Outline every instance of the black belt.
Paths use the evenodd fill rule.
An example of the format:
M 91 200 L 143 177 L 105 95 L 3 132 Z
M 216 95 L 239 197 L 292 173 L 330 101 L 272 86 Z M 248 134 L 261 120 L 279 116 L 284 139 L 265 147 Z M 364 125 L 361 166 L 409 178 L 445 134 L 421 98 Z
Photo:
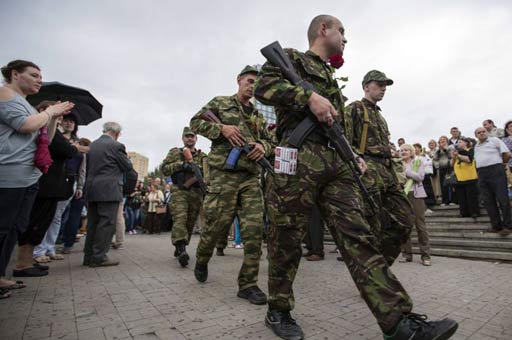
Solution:
M 325 146 L 328 146 L 329 142 L 329 138 L 326 136 L 321 133 L 323 132 L 318 131 L 314 131 L 310 133 L 299 143 L 301 144 L 305 141 L 308 141 Z M 287 139 L 291 136 L 294 131 L 295 130 L 286 130 L 283 134 L 283 139 Z M 301 145 L 293 145 L 291 146 L 295 147 L 300 148 Z

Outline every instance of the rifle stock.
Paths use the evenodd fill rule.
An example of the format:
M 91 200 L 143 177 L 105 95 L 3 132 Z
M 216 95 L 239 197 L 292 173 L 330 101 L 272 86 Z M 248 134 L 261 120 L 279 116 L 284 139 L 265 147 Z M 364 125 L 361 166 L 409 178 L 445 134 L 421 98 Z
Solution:
M 360 177 L 362 173 L 357 162 L 356 157 L 345 136 L 343 129 L 336 120 L 330 128 L 325 124 L 321 124 L 313 113 L 308 109 L 308 114 L 304 123 L 308 124 L 319 125 L 328 137 L 330 146 L 334 148 L 337 153 L 348 166 L 351 172 L 353 177 L 374 214 L 377 212 L 377 207 L 373 199 L 369 194 Z M 278 41 L 276 41 L 261 49 L 261 53 L 269 62 L 278 67 L 285 78 L 293 84 L 301 87 L 305 89 L 315 91 L 314 86 L 310 83 L 302 79 L 296 72 L 289 58 L 285 53 Z M 309 129 L 310 133 L 313 129 Z

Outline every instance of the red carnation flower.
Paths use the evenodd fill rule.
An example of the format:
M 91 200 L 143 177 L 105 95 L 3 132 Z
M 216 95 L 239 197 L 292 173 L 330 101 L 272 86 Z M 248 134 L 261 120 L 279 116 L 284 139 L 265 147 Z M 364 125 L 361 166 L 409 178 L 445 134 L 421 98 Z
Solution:
M 337 69 L 338 69 L 344 64 L 344 60 L 342 55 L 340 54 L 334 54 L 329 58 L 329 62 L 331 66 Z
M 270 124 L 267 126 L 267 130 L 270 131 L 274 130 L 276 128 L 276 124 Z

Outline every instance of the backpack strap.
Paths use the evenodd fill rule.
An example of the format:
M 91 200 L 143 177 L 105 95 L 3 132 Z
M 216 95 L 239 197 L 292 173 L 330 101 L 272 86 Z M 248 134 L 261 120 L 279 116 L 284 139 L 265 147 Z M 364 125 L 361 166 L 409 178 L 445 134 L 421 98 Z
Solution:
M 360 154 L 364 154 L 366 147 L 367 138 L 368 130 L 369 122 L 370 124 L 368 110 L 362 101 L 360 102 L 363 108 L 363 125 L 362 132 L 360 140 L 360 144 L 358 150 Z

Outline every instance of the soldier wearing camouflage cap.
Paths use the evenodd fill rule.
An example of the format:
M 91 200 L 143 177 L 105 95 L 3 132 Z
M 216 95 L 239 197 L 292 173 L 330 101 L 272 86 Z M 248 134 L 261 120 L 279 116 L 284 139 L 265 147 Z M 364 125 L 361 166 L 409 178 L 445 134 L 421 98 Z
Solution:
M 382 100 L 385 94 L 387 87 L 393 84 L 393 80 L 387 77 L 383 72 L 376 70 L 371 70 L 363 78 L 362 85 L 364 92 L 364 97 L 360 100 L 352 102 L 345 111 L 352 124 L 352 128 L 347 130 L 347 137 L 357 151 L 366 161 L 368 169 L 362 178 L 364 184 L 375 201 L 378 208 L 377 211 L 372 211 L 370 207 L 366 206 L 365 213 L 375 236 L 375 244 L 384 256 L 390 267 L 399 254 L 402 240 L 407 239 L 414 223 L 414 213 L 396 173 L 392 159 L 388 125 L 377 103 Z M 385 213 L 389 215 L 390 226 L 381 226 L 381 213 Z
M 173 185 L 171 191 L 171 195 L 169 206 L 173 219 L 173 227 L 171 235 L 172 242 L 175 247 L 174 256 L 178 258 L 179 263 L 183 267 L 188 266 L 189 256 L 186 251 L 186 247 L 189 243 L 195 223 L 203 201 L 203 194 L 197 182 L 188 188 L 185 184 L 193 175 L 191 168 L 185 160 L 184 149 L 188 148 L 192 154 L 193 161 L 205 174 L 207 165 L 207 156 L 200 150 L 195 147 L 197 140 L 197 135 L 188 127 L 184 127 L 182 135 L 182 140 L 185 147 L 177 147 L 170 149 L 162 164 L 161 169 L 164 175 L 172 177 Z
M 405 290 L 373 243 L 374 237 L 364 216 L 361 193 L 349 171 L 348 167 L 330 146 L 329 138 L 321 127 L 317 126 L 305 139 L 298 151 L 296 172 L 278 173 L 269 177 L 267 197 L 270 225 L 268 232 L 269 290 L 268 309 L 265 320 L 266 325 L 277 335 L 284 339 L 303 339 L 304 334 L 290 313 L 294 306 L 293 284 L 302 254 L 301 243 L 310 218 L 313 206 L 317 205 L 343 256 L 360 294 L 376 318 L 386 338 L 393 340 L 446 339 L 456 331 L 457 323 L 451 320 L 428 322 L 425 316 L 412 313 L 412 301 Z M 334 70 L 326 63 L 333 54 L 342 54 L 346 43 L 344 27 L 336 17 L 321 14 L 313 19 L 308 30 L 310 49 L 304 53 L 291 49 L 285 49 L 296 72 L 314 87 L 314 91 L 293 84 L 284 77 L 280 69 L 270 62 L 263 64 L 255 86 L 255 97 L 266 105 L 275 105 L 277 116 L 277 135 L 280 147 L 291 148 L 287 139 L 309 114 L 304 108 L 308 107 L 320 123 L 331 125 L 335 120 L 350 129 L 351 122 L 343 114 L 343 97 L 334 76 Z M 360 159 L 360 167 L 364 170 L 364 161 Z
M 247 299 L 254 304 L 266 304 L 266 296 L 257 285 L 259 269 L 263 228 L 263 209 L 261 189 L 259 184 L 260 166 L 255 162 L 271 154 L 272 148 L 266 128 L 265 120 L 252 103 L 253 87 L 258 70 L 251 66 L 245 66 L 237 77 L 238 92 L 231 96 L 218 96 L 209 101 L 191 120 L 190 125 L 193 131 L 211 140 L 212 142 L 209 158 L 210 180 L 209 191 L 206 195 L 204 205 L 206 224 L 202 231 L 196 254 L 196 266 L 194 272 L 196 279 L 200 282 L 206 281 L 208 276 L 208 263 L 213 253 L 217 240 L 225 235 L 224 229 L 233 222 L 235 215 L 239 218 L 242 237 L 244 241 L 244 260 L 238 276 L 239 297 Z M 247 154 L 241 153 L 235 168 L 226 167 L 227 157 L 234 148 L 245 143 L 253 144 L 254 148 Z M 205 115 L 211 115 L 209 120 Z

